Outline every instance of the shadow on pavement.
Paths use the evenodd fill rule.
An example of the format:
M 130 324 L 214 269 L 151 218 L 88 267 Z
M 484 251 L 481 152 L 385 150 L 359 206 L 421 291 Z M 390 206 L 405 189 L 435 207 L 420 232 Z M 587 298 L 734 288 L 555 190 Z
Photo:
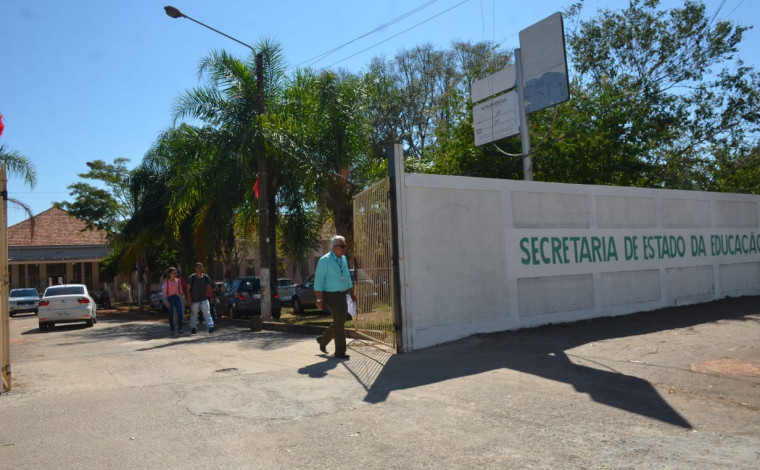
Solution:
M 20 335 L 54 335 L 58 332 L 71 332 L 61 344 L 74 343 L 97 343 L 118 339 L 130 342 L 144 342 L 145 346 L 136 351 L 156 350 L 170 348 L 180 348 L 190 344 L 207 343 L 226 343 L 235 342 L 240 347 L 246 349 L 273 350 L 285 347 L 302 339 L 298 337 L 286 337 L 282 335 L 258 335 L 251 333 L 248 319 L 232 320 L 226 317 L 215 320 L 216 331 L 209 335 L 204 321 L 198 321 L 197 334 L 190 335 L 189 320 L 185 319 L 183 326 L 184 334 L 174 338 L 170 333 L 167 314 L 146 310 L 142 311 L 119 308 L 113 310 L 98 311 L 98 321 L 93 328 L 87 328 L 84 323 L 57 324 L 51 329 L 42 332 L 36 327 L 23 331 Z
M 746 316 L 760 313 L 760 296 L 718 300 L 704 304 L 662 309 L 656 311 L 513 331 L 479 335 L 473 338 L 428 348 L 411 355 L 391 355 L 368 390 L 365 401 L 372 403 L 385 402 L 390 392 L 505 368 L 572 385 L 578 392 L 587 394 L 596 402 L 648 417 L 683 428 L 691 428 L 690 423 L 664 401 L 650 383 L 640 378 L 609 370 L 602 370 L 575 364 L 568 357 L 565 351 L 592 342 L 645 334 L 723 320 L 758 321 Z

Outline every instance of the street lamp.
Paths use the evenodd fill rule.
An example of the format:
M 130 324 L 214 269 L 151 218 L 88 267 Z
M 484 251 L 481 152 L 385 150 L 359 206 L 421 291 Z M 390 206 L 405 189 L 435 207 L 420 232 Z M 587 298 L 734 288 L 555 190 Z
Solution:
M 266 320 L 271 320 L 271 294 L 268 245 L 268 223 L 267 198 L 268 192 L 267 163 L 263 144 L 258 137 L 257 151 L 258 181 L 259 194 L 258 201 L 260 259 L 260 280 L 262 296 L 261 301 L 261 319 Z M 253 47 L 231 36 L 190 17 L 184 14 L 178 9 L 172 6 L 165 6 L 164 9 L 167 15 L 173 18 L 186 18 L 200 25 L 251 49 L 255 57 L 255 76 L 257 87 L 257 114 L 262 115 L 265 111 L 263 69 L 263 57 L 261 52 L 257 52 Z M 251 319 L 253 327 L 253 315 Z

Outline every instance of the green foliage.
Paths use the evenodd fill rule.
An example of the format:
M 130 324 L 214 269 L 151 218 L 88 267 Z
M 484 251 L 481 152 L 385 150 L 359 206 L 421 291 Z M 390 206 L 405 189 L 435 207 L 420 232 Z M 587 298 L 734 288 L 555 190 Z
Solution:
M 5 164 L 8 172 L 9 176 L 21 176 L 28 185 L 33 189 L 36 184 L 36 169 L 31 160 L 19 153 L 18 151 L 6 149 L 4 145 L 0 145 L 0 164 Z
M 536 179 L 577 183 L 698 189 L 713 187 L 720 167 L 718 155 L 729 155 L 734 162 L 745 162 L 752 136 L 756 135 L 760 105 L 760 81 L 756 73 L 737 61 L 732 68 L 728 62 L 732 60 L 746 28 L 708 18 L 703 4 L 687 1 L 682 8 L 659 10 L 659 0 L 633 0 L 621 11 L 603 10 L 590 20 L 580 21 L 568 38 L 569 53 L 576 73 L 571 88 L 571 101 L 560 106 L 555 117 L 548 111 L 531 115 L 532 135 L 545 137 L 547 145 L 536 151 L 534 162 Z M 582 4 L 571 7 L 571 18 L 579 12 Z M 715 74 L 715 67 L 724 67 Z
M 373 149 L 383 148 L 389 142 L 401 142 L 409 159 L 406 165 L 410 170 L 426 172 L 451 171 L 459 167 L 456 159 L 485 155 L 472 147 L 473 138 L 466 135 L 467 127 L 472 132 L 470 88 L 473 81 L 503 68 L 510 60 L 509 54 L 499 49 L 494 43 L 454 43 L 450 49 L 439 50 L 428 44 L 401 51 L 391 60 L 377 58 L 371 62 L 369 80 L 370 104 L 368 108 L 372 125 L 375 130 Z M 485 163 L 486 168 L 493 166 Z
M 363 189 L 374 172 L 371 142 L 372 129 L 366 111 L 368 103 L 367 79 L 352 74 L 318 73 L 308 70 L 297 72 L 290 86 L 284 90 L 280 121 L 270 121 L 268 131 L 272 134 L 278 133 L 287 145 L 280 148 L 283 162 L 287 162 L 281 198 L 287 208 L 285 216 L 296 229 L 283 231 L 287 237 L 309 230 L 303 249 L 313 245 L 319 234 L 319 227 L 313 222 L 322 218 L 317 214 L 311 214 L 300 206 L 312 206 L 329 214 L 336 232 L 352 238 L 352 197 Z M 307 252 L 299 248 L 292 253 L 297 259 Z M 296 249 L 295 240 L 291 238 L 286 245 Z
M 53 206 L 64 210 L 85 221 L 89 228 L 97 227 L 106 231 L 110 234 L 118 233 L 127 219 L 131 216 L 134 206 L 130 197 L 129 186 L 130 172 L 126 166 L 128 159 L 122 158 L 116 158 L 112 164 L 107 164 L 102 159 L 87 163 L 90 169 L 87 173 L 78 174 L 80 178 L 98 181 L 105 187 L 99 187 L 83 182 L 78 182 L 68 186 L 71 196 L 75 197 L 73 202 L 63 201 L 54 203 Z

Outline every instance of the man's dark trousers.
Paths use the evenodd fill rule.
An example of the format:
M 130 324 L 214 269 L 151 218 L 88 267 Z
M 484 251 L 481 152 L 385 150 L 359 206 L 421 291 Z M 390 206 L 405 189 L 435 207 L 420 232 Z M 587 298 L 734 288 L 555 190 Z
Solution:
M 323 296 L 323 300 L 332 317 L 332 323 L 323 334 L 320 341 L 322 345 L 327 346 L 331 340 L 335 340 L 335 355 L 339 356 L 345 354 L 346 350 L 346 343 L 345 322 L 348 316 L 348 312 L 346 296 L 346 292 L 324 292 Z

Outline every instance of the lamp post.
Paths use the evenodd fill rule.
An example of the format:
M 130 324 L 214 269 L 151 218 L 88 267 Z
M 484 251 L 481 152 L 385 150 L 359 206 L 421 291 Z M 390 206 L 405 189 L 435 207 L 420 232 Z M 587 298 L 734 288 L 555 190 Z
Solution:
M 267 199 L 268 191 L 267 162 L 264 147 L 259 137 L 256 146 L 257 150 L 258 184 L 259 191 L 258 204 L 260 259 L 261 306 L 261 319 L 266 320 L 271 320 L 271 294 L 268 243 L 268 222 Z M 261 52 L 257 52 L 253 47 L 239 40 L 184 14 L 178 9 L 172 6 L 165 6 L 164 9 L 167 15 L 173 18 L 186 18 L 200 25 L 249 48 L 255 56 L 255 76 L 257 87 L 257 114 L 261 115 L 265 112 L 263 66 L 263 57 Z M 252 315 L 251 320 L 252 330 L 254 326 L 254 318 Z

